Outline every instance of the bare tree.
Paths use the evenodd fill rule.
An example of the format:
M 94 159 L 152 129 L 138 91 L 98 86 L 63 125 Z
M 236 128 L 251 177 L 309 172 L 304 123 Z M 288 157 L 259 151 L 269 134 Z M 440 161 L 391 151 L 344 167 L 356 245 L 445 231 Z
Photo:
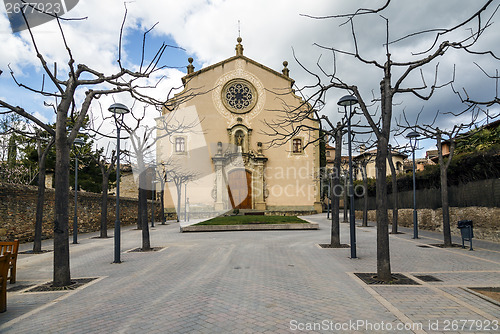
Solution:
M 33 127 L 29 124 L 24 122 L 23 128 L 11 123 L 17 123 L 14 121 L 20 121 L 21 116 L 14 114 L 10 114 L 8 118 L 2 120 L 2 136 L 12 134 L 8 140 L 9 145 L 8 149 L 9 155 L 13 155 L 12 151 L 16 152 L 16 161 L 17 159 L 17 151 L 21 145 L 12 141 L 13 135 L 21 136 L 24 138 L 29 138 L 31 142 L 36 141 L 36 152 L 38 172 L 37 206 L 36 208 L 34 232 L 33 253 L 42 253 L 42 247 L 41 243 L 42 239 L 43 215 L 45 192 L 46 168 L 46 163 L 47 157 L 54 143 L 54 136 L 55 132 L 51 127 L 50 132 L 42 131 L 37 127 Z M 29 142 L 24 149 L 30 151 Z M 34 179 L 30 179 L 26 184 L 31 184 Z M 13 149 L 9 146 L 14 145 Z M 1 166 L 9 168 L 9 166 Z
M 389 20 L 383 16 L 385 11 L 391 4 L 391 0 L 387 0 L 382 7 L 375 9 L 360 9 L 353 13 L 319 17 L 311 17 L 317 19 L 340 19 L 350 26 L 355 50 L 349 51 L 333 47 L 328 47 L 316 44 L 320 48 L 331 52 L 334 60 L 333 71 L 328 71 L 317 61 L 321 73 L 317 74 L 301 65 L 306 71 L 315 77 L 317 82 L 314 86 L 314 92 L 306 100 L 313 108 L 302 110 L 290 110 L 288 119 L 295 120 L 300 115 L 302 119 L 313 118 L 320 119 L 314 107 L 324 105 L 326 98 L 326 92 L 332 89 L 339 89 L 353 93 L 359 104 L 359 108 L 374 132 L 377 140 L 377 154 L 376 158 L 377 182 L 376 204 L 377 208 L 377 278 L 384 281 L 392 280 L 390 261 L 388 226 L 386 170 L 391 130 L 391 121 L 393 113 L 393 100 L 396 95 L 409 93 L 423 100 L 429 100 L 436 90 L 449 84 L 449 82 L 439 84 L 437 79 L 438 67 L 437 64 L 431 86 L 427 82 L 422 69 L 452 49 L 460 49 L 470 53 L 479 54 L 472 49 L 486 28 L 491 25 L 490 20 L 482 21 L 482 15 L 492 6 L 493 0 L 488 0 L 476 11 L 463 21 L 449 28 L 418 31 L 407 35 L 393 41 L 389 40 Z M 372 97 L 372 101 L 380 105 L 380 114 L 371 115 L 369 103 L 361 93 L 356 83 L 349 83 L 341 79 L 336 71 L 337 66 L 336 55 L 351 57 L 357 61 L 381 71 L 380 95 Z M 383 61 L 365 58 L 358 43 L 355 21 L 367 15 L 375 15 L 383 20 L 386 26 L 386 33 L 384 46 L 385 56 Z M 405 61 L 395 60 L 396 56 L 391 54 L 391 47 L 395 44 L 424 34 L 428 35 L 433 34 L 429 47 L 422 52 L 413 53 L 415 60 Z M 460 40 L 450 42 L 444 39 L 451 33 L 470 25 L 474 20 L 477 24 L 472 33 Z M 412 84 L 413 74 L 420 70 L 421 83 L 417 85 Z M 275 134 L 286 127 L 282 124 L 273 128 Z M 282 137 L 290 138 L 290 132 L 286 133 L 281 131 Z M 325 75 L 328 79 L 327 83 L 322 83 Z M 311 85 L 307 85 L 306 89 L 311 90 Z
M 58 77 L 56 64 L 53 69 L 49 68 L 44 56 L 40 52 L 34 36 L 28 24 L 28 31 L 36 53 L 45 74 L 56 88 L 56 92 L 49 91 L 45 86 L 34 88 L 18 82 L 11 69 L 11 74 L 16 83 L 30 92 L 44 96 L 56 98 L 57 102 L 56 113 L 55 145 L 56 153 L 55 190 L 56 194 L 55 203 L 54 238 L 54 262 L 53 285 L 57 287 L 71 285 L 68 231 L 68 223 L 69 167 L 70 149 L 86 117 L 93 100 L 103 95 L 125 92 L 140 100 L 149 100 L 147 96 L 140 92 L 141 85 L 139 79 L 149 77 L 161 67 L 157 66 L 167 45 L 162 45 L 149 65 L 144 67 L 141 65 L 138 70 L 132 71 L 123 67 L 121 59 L 121 36 L 118 60 L 119 69 L 115 73 L 109 74 L 102 73 L 83 64 L 77 64 L 67 41 L 59 20 L 57 19 L 60 29 L 61 39 L 67 52 L 68 61 L 66 70 L 68 75 L 67 79 L 63 80 Z M 47 132 L 53 131 L 50 126 L 22 107 L 13 105 L 4 100 L 0 100 L 0 107 L 23 116 Z M 86 89 L 85 97 L 81 103 L 77 103 L 76 94 L 80 89 Z M 68 117 L 74 120 L 74 128 L 68 129 L 67 125 Z M 124 21 L 127 17 L 125 12 Z
M 157 119 L 157 125 L 152 127 L 143 124 L 147 113 L 147 105 L 143 107 L 142 113 L 133 112 L 129 115 L 135 120 L 133 125 L 124 124 L 124 130 L 129 133 L 129 138 L 132 148 L 130 154 L 136 165 L 135 169 L 138 174 L 139 186 L 138 227 L 142 228 L 142 250 L 145 251 L 151 250 L 149 232 L 147 210 L 147 190 L 152 188 L 147 181 L 147 172 L 149 167 L 155 169 L 152 174 L 153 176 L 157 174 L 155 159 L 153 149 L 156 143 L 159 139 L 188 131 L 197 125 L 199 120 L 186 121 L 181 117 L 177 118 L 174 111 L 179 104 L 192 98 L 197 94 L 192 91 L 177 95 L 175 101 L 170 100 L 170 103 L 164 105 L 165 110 L 164 118 Z
M 101 171 L 102 177 L 101 218 L 100 216 L 100 238 L 108 238 L 107 232 L 108 226 L 107 222 L 108 202 L 108 197 L 109 181 L 111 173 L 115 167 L 117 157 L 113 149 L 111 153 L 111 158 L 107 158 L 108 154 L 104 152 L 104 149 L 100 149 L 95 152 L 99 155 L 95 159 Z
M 368 226 L 368 184 L 367 169 L 367 165 L 373 160 L 373 156 L 369 154 L 366 159 L 360 159 L 356 162 L 356 166 L 359 170 L 361 174 L 362 178 L 364 191 L 363 196 L 363 205 L 362 224 L 363 228 Z M 366 145 L 365 148 L 366 150 Z
M 331 247 L 336 248 L 341 247 L 340 236 L 340 200 L 338 192 L 340 187 L 341 171 L 342 138 L 345 133 L 345 129 L 341 122 L 338 122 L 334 132 L 335 150 L 334 167 L 332 173 L 331 195 L 332 201 L 332 207 L 331 244 L 330 242 Z
M 166 221 L 164 203 L 165 187 L 168 176 L 168 172 L 165 166 L 163 161 L 159 166 L 156 171 L 156 177 L 159 182 L 160 186 L 160 190 L 159 194 L 160 200 L 160 220 L 162 225 L 165 225 Z
M 420 125 L 410 125 L 405 116 L 406 124 L 401 130 L 415 129 L 425 137 L 436 140 L 436 146 L 438 150 L 438 157 L 440 172 L 440 186 L 442 210 L 444 247 L 452 247 L 451 231 L 450 226 L 449 204 L 448 187 L 448 179 L 447 172 L 455 152 L 457 138 L 464 139 L 471 134 L 464 131 L 469 129 L 476 123 L 480 110 L 471 105 L 463 111 L 453 115 L 460 116 L 470 111 L 471 121 L 467 123 L 455 124 L 450 129 L 444 130 L 435 125 L 437 119 L 440 113 L 437 112 L 432 123 Z M 443 150 L 443 141 L 448 142 L 449 152 L 445 153 Z
M 488 79 L 492 79 L 495 83 L 495 96 L 489 99 L 481 99 L 481 100 L 476 97 L 471 97 L 469 93 L 466 88 L 462 88 L 462 92 L 456 89 L 452 83 L 453 92 L 458 95 L 458 96 L 462 102 L 470 105 L 487 106 L 491 106 L 495 104 L 500 104 L 500 98 L 499 91 L 500 87 L 499 83 L 500 77 L 498 68 L 495 70 L 495 74 L 491 74 L 484 70 L 480 65 L 476 63 L 476 65 L 480 70 Z M 500 60 L 500 58 L 490 51 L 490 53 L 494 59 Z
M 36 213 L 35 228 L 33 248 L 33 253 L 42 253 L 42 242 L 41 244 L 42 237 L 43 217 L 43 213 L 45 198 L 46 163 L 47 157 L 55 141 L 54 133 L 52 130 L 52 134 L 50 137 L 49 142 L 42 150 L 42 145 L 41 141 L 42 139 L 40 131 L 37 131 L 37 137 L 36 135 L 37 142 L 38 164 L 38 179 L 37 202 Z
M 199 175 L 196 171 L 190 170 L 183 168 L 181 168 L 177 167 L 172 168 L 168 174 L 168 180 L 174 183 L 176 188 L 177 198 L 177 221 L 181 220 L 180 219 L 181 211 L 182 186 L 194 180 L 198 179 Z
M 135 160 L 136 166 L 135 170 L 138 174 L 138 188 L 139 192 L 138 215 L 138 227 L 140 227 L 142 231 L 142 251 L 147 251 L 151 250 L 147 209 L 147 190 L 150 188 L 147 181 L 148 164 L 146 162 L 148 158 L 153 161 L 151 149 L 155 142 L 155 140 L 148 140 L 153 137 L 152 134 L 156 131 L 156 127 L 141 126 L 141 123 L 144 119 L 146 112 L 144 107 L 144 112 L 140 117 L 136 117 L 132 114 L 136 121 L 135 127 L 124 126 L 125 130 L 129 133 L 129 137 L 132 149 L 133 159 Z
M 392 213 L 393 214 L 392 219 L 392 227 L 391 234 L 398 234 L 398 221 L 399 205 L 398 184 L 397 180 L 398 176 L 398 172 L 394 166 L 393 155 L 395 153 L 397 153 L 391 145 L 389 145 L 388 152 L 388 163 L 391 171 L 392 193 L 393 206 Z

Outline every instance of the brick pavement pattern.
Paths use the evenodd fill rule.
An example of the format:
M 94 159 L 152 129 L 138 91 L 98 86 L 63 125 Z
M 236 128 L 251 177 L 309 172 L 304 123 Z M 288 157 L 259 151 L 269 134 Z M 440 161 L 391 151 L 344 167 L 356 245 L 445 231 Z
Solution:
M 77 290 L 52 292 L 26 292 L 28 286 L 49 282 L 52 277 L 52 252 L 37 255 L 21 254 L 18 259 L 18 282 L 8 288 L 16 286 L 26 289 L 8 292 L 8 311 L 0 315 L 0 333 L 301 333 L 311 332 L 332 333 L 392 332 L 399 333 L 499 332 L 500 305 L 467 291 L 466 287 L 500 287 L 500 244 L 475 241 L 475 252 L 460 248 L 444 249 L 435 247 L 423 248 L 418 246 L 436 244 L 442 240 L 439 234 L 421 231 L 419 239 L 412 239 L 411 231 L 403 229 L 407 233 L 390 236 L 392 271 L 405 274 L 421 285 L 366 285 L 354 273 L 376 272 L 376 227 L 357 227 L 357 259 L 350 259 L 350 249 L 322 249 L 317 244 L 329 243 L 330 225 L 324 213 L 306 218 L 320 224 L 320 229 L 311 231 L 270 231 L 179 233 L 179 224 L 157 225 L 151 232 L 151 245 L 164 248 L 160 251 L 143 253 L 125 251 L 141 246 L 141 232 L 128 228 L 122 230 L 122 264 L 113 264 L 113 239 L 95 239 L 96 234 L 81 235 L 77 245 L 71 245 L 71 272 L 73 278 L 97 277 L 97 279 Z M 341 241 L 349 243 L 348 224 L 341 224 Z M 417 275 L 433 275 L 441 282 L 425 282 L 418 279 Z M 43 249 L 51 249 L 51 244 L 47 240 Z M 32 246 L 26 243 L 20 250 L 28 250 Z M 483 331 L 489 323 L 490 331 Z

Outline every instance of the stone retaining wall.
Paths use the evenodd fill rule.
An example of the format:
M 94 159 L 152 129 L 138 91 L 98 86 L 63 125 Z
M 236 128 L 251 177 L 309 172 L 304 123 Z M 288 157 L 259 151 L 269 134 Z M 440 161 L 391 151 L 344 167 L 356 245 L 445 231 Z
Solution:
M 452 234 L 460 236 L 460 230 L 456 227 L 459 220 L 473 220 L 474 237 L 480 239 L 500 242 L 500 208 L 478 207 L 452 207 L 450 210 L 450 224 Z M 420 229 L 442 232 L 442 208 L 434 210 L 430 209 L 418 209 L 418 225 Z M 398 209 L 398 225 L 413 228 L 413 209 Z M 376 210 L 368 210 L 368 221 L 376 221 Z M 362 219 L 362 211 L 356 211 L 356 219 Z M 389 222 L 392 223 L 392 210 L 388 210 Z
M 37 187 L 22 185 L 0 183 L 0 240 L 12 240 L 17 238 L 22 242 L 28 242 L 33 241 L 36 210 Z M 78 192 L 78 229 L 79 233 L 99 231 L 100 226 L 101 194 L 82 192 Z M 47 189 L 45 194 L 44 215 L 42 231 L 42 239 L 53 238 L 53 227 L 55 199 L 55 189 Z M 120 217 L 122 225 L 131 225 L 137 223 L 137 214 L 138 200 L 120 197 Z M 116 208 L 116 199 L 113 195 L 108 197 L 108 228 L 114 227 Z M 69 227 L 71 236 L 74 214 L 74 192 L 70 190 L 69 203 Z M 157 208 L 155 214 L 159 217 L 159 212 Z M 150 211 L 150 203 L 147 207 Z

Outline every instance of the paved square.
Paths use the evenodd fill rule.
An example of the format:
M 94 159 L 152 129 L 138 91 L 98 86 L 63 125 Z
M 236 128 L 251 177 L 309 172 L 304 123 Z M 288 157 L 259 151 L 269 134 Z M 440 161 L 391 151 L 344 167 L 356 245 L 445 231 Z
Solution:
M 87 285 L 74 291 L 26 293 L 22 291 L 8 292 L 8 311 L 0 315 L 0 333 L 230 333 L 373 332 L 409 333 L 466 332 L 499 332 L 500 306 L 467 291 L 466 287 L 500 287 L 500 244 L 476 241 L 474 252 L 458 248 L 449 249 L 417 247 L 441 242 L 439 234 L 420 231 L 421 239 L 413 240 L 410 233 L 390 236 L 392 270 L 416 280 L 421 285 L 366 285 L 353 273 L 376 272 L 376 227 L 357 227 L 357 259 L 350 259 L 349 248 L 334 249 L 320 248 L 318 244 L 329 243 L 330 226 L 325 214 L 306 217 L 320 224 L 320 230 L 304 231 L 264 231 L 197 233 L 179 233 L 179 224 L 157 225 L 151 232 L 151 244 L 155 247 L 167 247 L 161 251 L 146 253 L 125 251 L 141 246 L 141 232 L 129 227 L 122 228 L 122 264 L 113 264 L 113 239 L 94 239 L 95 234 L 80 235 L 80 244 L 71 246 L 71 272 L 73 278 L 99 277 Z M 18 285 L 40 284 L 52 280 L 52 252 L 37 255 L 21 254 L 18 261 Z M 341 224 L 341 243 L 349 243 L 348 224 Z M 417 275 L 433 275 L 441 282 L 423 282 Z M 47 241 L 43 248 L 49 249 L 53 246 Z M 32 245 L 23 245 L 21 250 L 27 250 Z

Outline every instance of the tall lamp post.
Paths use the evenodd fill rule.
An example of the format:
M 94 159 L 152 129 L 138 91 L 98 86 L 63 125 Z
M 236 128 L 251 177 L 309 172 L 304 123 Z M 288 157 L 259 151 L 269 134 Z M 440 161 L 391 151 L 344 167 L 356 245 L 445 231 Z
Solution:
M 358 103 L 357 97 L 351 95 L 347 95 L 340 98 L 337 105 L 343 106 L 346 114 L 347 114 L 347 106 L 349 106 L 349 113 L 347 118 L 348 122 L 348 140 L 349 162 L 349 207 L 350 211 L 349 212 L 350 230 L 351 258 L 356 258 L 356 246 L 355 223 L 354 198 L 353 173 L 352 154 L 351 131 L 351 126 L 352 106 Z
M 415 171 L 416 167 L 415 160 L 415 151 L 417 144 L 417 140 L 420 135 L 417 131 L 412 131 L 406 135 L 406 138 L 408 138 L 410 142 L 411 150 L 412 148 L 413 168 L 413 230 L 414 232 L 413 239 L 418 239 L 418 222 L 417 218 L 416 197 L 416 186 Z
M 186 222 L 188 221 L 187 216 L 187 181 L 185 184 L 185 195 L 184 212 L 185 216 L 184 217 L 184 221 Z
M 116 216 L 114 228 L 114 259 L 113 263 L 121 263 L 120 256 L 120 232 L 119 199 L 120 170 L 120 131 L 123 120 L 124 114 L 131 112 L 128 107 L 123 104 L 119 103 L 114 103 L 107 109 L 112 113 L 115 120 L 116 125 L 117 129 L 117 137 L 116 160 Z
M 327 219 L 330 219 L 331 203 L 331 198 L 330 200 L 331 195 L 330 193 L 331 181 L 328 174 L 327 174 L 326 178 L 327 190 L 327 199 L 326 203 L 327 207 Z M 322 180 L 324 181 L 324 179 Z M 324 184 L 324 182 L 322 183 Z M 332 217 L 333 219 L 333 216 Z
M 77 215 L 77 204 L 78 174 L 78 156 L 76 148 L 76 145 L 80 145 L 84 144 L 84 142 L 82 138 L 75 138 L 73 145 L 74 145 L 75 151 L 75 185 L 74 189 L 75 193 L 74 200 L 74 209 L 73 230 L 73 244 L 78 244 L 78 227 L 77 220 L 78 222 Z
M 155 214 L 155 210 L 156 188 L 156 184 L 160 182 L 156 180 L 155 179 L 155 175 L 153 171 L 152 182 L 152 203 L 151 208 L 152 206 L 152 214 L 151 227 L 155 227 L 154 222 Z

